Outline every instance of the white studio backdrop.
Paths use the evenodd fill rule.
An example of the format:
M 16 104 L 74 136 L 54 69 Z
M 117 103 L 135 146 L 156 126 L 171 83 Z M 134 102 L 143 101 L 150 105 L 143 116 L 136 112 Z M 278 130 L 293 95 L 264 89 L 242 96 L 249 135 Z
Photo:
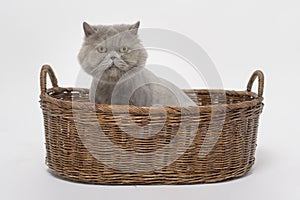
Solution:
M 202 198 L 209 199 L 300 199 L 299 173 L 300 163 L 298 149 L 300 144 L 299 117 L 298 112 L 300 61 L 300 2 L 296 0 L 275 1 L 261 0 L 195 1 L 191 0 L 141 1 L 136 0 L 118 1 L 74 1 L 0 0 L 0 21 L 1 33 L 0 42 L 1 68 L 0 89 L 1 93 L 0 130 L 1 135 L 0 146 L 1 165 L 0 198 L 13 200 L 26 199 L 106 199 L 181 199 L 185 198 L 196 199 Z M 261 116 L 255 165 L 248 175 L 240 179 L 215 184 L 184 186 L 137 186 L 115 187 L 78 184 L 57 179 L 49 174 L 44 163 L 45 150 L 41 110 L 38 103 L 39 90 L 39 72 L 41 65 L 47 63 L 54 67 L 60 86 L 74 86 L 80 67 L 77 60 L 77 55 L 83 39 L 82 22 L 86 21 L 92 24 L 134 23 L 141 20 L 141 28 L 158 28 L 171 30 L 183 34 L 198 43 L 207 53 L 213 61 L 222 79 L 225 89 L 245 90 L 247 81 L 254 70 L 261 69 L 266 75 L 264 110 Z M 149 62 L 182 68 L 186 64 L 171 55 L 150 52 Z M 185 73 L 185 77 L 193 87 L 206 88 L 204 80 L 194 80 L 192 74 Z

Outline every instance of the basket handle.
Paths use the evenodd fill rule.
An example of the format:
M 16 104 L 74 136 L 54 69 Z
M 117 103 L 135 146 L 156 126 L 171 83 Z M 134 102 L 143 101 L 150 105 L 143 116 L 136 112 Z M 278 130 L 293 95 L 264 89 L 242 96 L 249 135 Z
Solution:
M 57 79 L 54 72 L 50 66 L 48 65 L 43 65 L 41 69 L 40 76 L 40 82 L 41 96 L 46 95 L 47 87 L 46 81 L 47 79 L 47 74 L 49 75 L 53 88 L 58 87 L 57 80 Z
M 264 86 L 264 75 L 262 71 L 258 70 L 256 70 L 252 75 L 247 85 L 247 91 L 250 92 L 251 92 L 253 84 L 257 77 L 258 77 L 259 84 L 258 87 L 258 97 L 262 97 L 263 96 Z

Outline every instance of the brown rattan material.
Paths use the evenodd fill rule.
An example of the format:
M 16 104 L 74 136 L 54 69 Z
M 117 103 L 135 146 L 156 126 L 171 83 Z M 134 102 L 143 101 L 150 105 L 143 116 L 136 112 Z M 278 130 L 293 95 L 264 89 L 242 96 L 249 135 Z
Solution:
M 46 146 L 46 162 L 51 172 L 60 177 L 74 181 L 97 184 L 188 184 L 217 182 L 243 176 L 249 171 L 254 162 L 259 117 L 263 107 L 263 96 L 264 77 L 261 71 L 255 71 L 248 83 L 246 91 L 210 90 L 184 90 L 199 106 L 193 109 L 200 111 L 200 116 L 191 114 L 182 116 L 180 107 L 161 107 L 151 108 L 151 113 L 154 117 L 152 125 L 163 123 L 165 127 L 154 136 L 146 139 L 136 138 L 119 128 L 116 121 L 120 119 L 126 120 L 129 116 L 124 114 L 127 106 L 117 106 L 112 114 L 112 105 L 93 104 L 88 101 L 88 89 L 76 88 L 63 88 L 58 86 L 56 77 L 50 66 L 44 65 L 41 70 L 40 78 L 41 88 L 40 101 L 44 119 Z M 161 168 L 150 171 L 141 170 L 130 172 L 112 168 L 113 164 L 121 160 L 130 169 L 145 161 L 145 159 L 120 159 L 118 154 L 112 157 L 106 158 L 105 162 L 97 159 L 96 152 L 91 153 L 88 146 L 82 140 L 89 140 L 95 150 L 110 151 L 105 141 L 99 140 L 99 125 L 112 143 L 127 152 L 143 154 L 149 152 L 157 151 L 172 141 L 176 134 L 181 134 L 176 127 L 183 119 L 192 124 L 197 124 L 197 131 L 189 147 L 173 162 Z M 139 107 L 130 105 L 129 110 L 132 120 L 141 127 L 149 122 L 150 107 Z M 212 131 L 221 124 L 223 125 L 214 145 L 207 155 L 199 156 L 200 151 L 209 147 L 205 143 L 205 138 L 216 137 L 215 133 L 208 135 L 208 126 L 212 127 Z M 212 101 L 211 95 L 217 95 L 226 94 L 225 102 Z M 186 141 L 178 140 L 176 144 L 179 147 L 174 150 L 174 155 L 182 153 L 182 147 Z M 216 117 L 211 125 L 212 109 L 216 113 L 224 116 L 224 124 Z M 258 94 L 251 92 L 252 85 L 258 76 L 259 83 Z M 53 88 L 46 89 L 46 74 L 50 76 Z M 163 110 L 168 114 L 166 119 L 157 117 Z M 151 162 L 154 167 L 159 162 L 154 156 Z M 126 127 L 130 130 L 131 123 Z M 79 131 L 85 134 L 80 136 Z

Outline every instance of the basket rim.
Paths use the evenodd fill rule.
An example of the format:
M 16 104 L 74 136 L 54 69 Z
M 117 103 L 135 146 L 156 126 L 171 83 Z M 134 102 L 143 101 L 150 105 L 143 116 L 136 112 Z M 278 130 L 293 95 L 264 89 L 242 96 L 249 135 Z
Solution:
M 152 107 L 129 105 L 120 105 L 100 104 L 96 104 L 89 102 L 85 102 L 69 101 L 58 99 L 50 95 L 50 93 L 74 92 L 75 91 L 84 92 L 88 92 L 89 90 L 85 88 L 61 87 L 48 88 L 45 95 L 40 95 L 41 102 L 48 102 L 60 107 L 67 109 L 71 109 L 102 112 L 103 113 L 110 112 L 111 114 L 112 111 L 117 114 L 128 113 L 128 111 L 132 114 L 142 114 L 149 113 L 150 109 L 152 114 L 157 114 L 162 112 L 173 113 L 177 113 L 184 109 L 188 109 L 190 114 L 192 114 L 194 109 L 195 113 L 204 112 L 211 112 L 212 110 L 215 112 L 223 112 L 227 110 L 249 108 L 247 107 L 252 107 L 258 104 L 261 104 L 264 98 L 263 97 L 259 97 L 256 93 L 247 91 L 226 90 L 216 89 L 185 89 L 182 91 L 189 92 L 195 92 L 203 94 L 225 93 L 227 98 L 227 96 L 249 96 L 253 98 L 253 99 L 241 102 L 229 104 L 208 105 L 192 106 L 188 107 L 168 106 Z M 161 109 L 164 108 L 164 111 Z

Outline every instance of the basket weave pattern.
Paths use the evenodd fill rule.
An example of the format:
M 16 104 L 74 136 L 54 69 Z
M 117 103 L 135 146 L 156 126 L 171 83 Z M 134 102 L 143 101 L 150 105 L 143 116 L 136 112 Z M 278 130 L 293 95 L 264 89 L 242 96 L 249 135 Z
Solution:
M 117 107 L 117 111 L 113 113 L 111 105 L 95 104 L 90 103 L 88 97 L 88 89 L 76 88 L 63 88 L 58 86 L 56 77 L 50 66 L 46 65 L 42 67 L 40 79 L 41 85 L 40 101 L 44 119 L 46 148 L 46 163 L 52 172 L 58 176 L 66 179 L 80 182 L 98 184 L 187 184 L 216 182 L 243 176 L 249 171 L 254 162 L 259 117 L 263 107 L 263 96 L 264 77 L 262 71 L 255 71 L 248 83 L 246 91 L 210 90 L 184 90 L 199 106 L 195 108 L 200 112 L 200 116 L 192 115 L 182 116 L 181 109 L 177 107 L 163 107 L 167 115 L 166 119 L 160 117 L 161 107 L 151 108 L 151 126 L 155 127 L 163 124 L 163 128 L 154 137 L 144 138 L 136 138 L 128 134 L 118 127 L 117 120 L 126 120 L 127 116 L 124 111 L 124 106 Z M 197 125 L 197 131 L 190 145 L 179 158 L 165 167 L 151 171 L 127 172 L 115 169 L 106 163 L 116 163 L 125 160 L 119 158 L 117 154 L 104 162 L 96 158 L 96 152 L 91 153 L 87 144 L 83 144 L 83 139 L 79 132 L 84 133 L 84 137 L 91 141 L 88 145 L 92 145 L 94 149 L 103 149 L 107 152 L 111 151 L 103 141 L 99 139 L 99 125 L 106 136 L 114 145 L 128 152 L 137 152 L 141 154 L 157 151 L 172 141 L 178 132 L 178 124 L 183 120 L 187 121 L 192 125 Z M 219 126 L 220 120 L 211 121 L 213 108 L 216 115 L 221 114 L 225 116 L 223 127 L 221 132 L 218 136 L 216 143 L 206 156 L 199 156 L 200 151 L 210 146 L 203 141 L 208 137 L 215 137 L 214 133 L 208 136 L 208 126 L 212 129 Z M 149 124 L 149 119 L 150 108 L 129 105 L 129 113 L 134 123 L 142 127 Z M 135 167 L 137 163 L 144 163 L 144 159 L 134 160 L 127 158 L 123 164 L 130 169 Z M 211 95 L 217 95 L 226 94 L 226 103 L 212 102 Z M 174 155 L 180 154 L 181 148 L 187 142 L 183 140 L 177 140 Z M 252 85 L 258 76 L 259 83 L 258 94 L 251 92 Z M 46 79 L 49 74 L 53 86 L 50 90 L 46 88 Z M 132 124 L 123 123 L 129 131 Z M 159 161 L 152 159 L 152 166 L 156 165 Z M 160 155 L 165 158 L 167 155 Z

